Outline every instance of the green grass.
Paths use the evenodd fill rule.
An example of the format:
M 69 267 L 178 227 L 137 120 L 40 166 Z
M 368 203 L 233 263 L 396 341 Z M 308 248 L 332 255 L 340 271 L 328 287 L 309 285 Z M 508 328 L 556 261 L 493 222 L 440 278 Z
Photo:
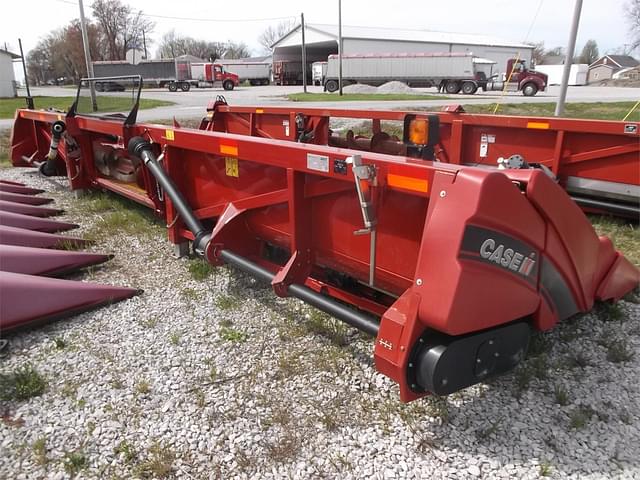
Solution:
M 402 101 L 425 100 L 434 100 L 447 99 L 448 97 L 436 95 L 404 94 L 371 94 L 357 93 L 340 95 L 336 93 L 294 93 L 286 96 L 290 101 L 297 102 L 329 102 L 352 101 Z
M 638 266 L 640 265 L 640 232 L 637 224 L 634 224 L 627 220 L 603 216 L 590 216 L 590 220 L 594 226 L 599 235 L 606 235 L 613 241 L 616 248 L 623 252 L 626 257 L 633 263 Z
M 194 258 L 196 259 L 191 259 L 188 263 L 188 269 L 193 279 L 199 281 L 204 280 L 210 276 L 214 271 L 214 267 L 207 262 L 199 258 Z
M 636 103 L 634 102 L 596 102 L 592 103 L 567 103 L 562 117 L 573 118 L 612 120 L 622 120 Z M 554 115 L 556 103 L 503 103 L 499 107 L 496 114 L 503 115 L 537 116 L 550 117 Z M 495 107 L 495 103 L 490 104 L 471 104 L 463 105 L 466 112 L 470 113 L 493 114 Z M 637 108 L 629 117 L 626 121 L 635 122 L 640 122 L 640 108 Z M 434 110 L 433 106 L 428 108 Z
M 46 387 L 46 381 L 32 366 L 28 365 L 17 369 L 10 373 L 0 374 L 0 400 L 24 400 L 41 395 L 44 391 Z
M 7 168 L 12 166 L 12 165 L 9 159 L 10 137 L 9 139 L 10 129 L 5 131 L 0 131 L 0 168 Z
M 65 472 L 71 476 L 75 476 L 88 465 L 88 460 L 85 454 L 79 450 L 75 452 L 70 452 L 66 454 L 63 460 L 63 464 Z
M 129 96 L 102 96 L 98 95 L 97 102 L 100 111 L 112 111 L 129 110 L 132 105 L 131 100 Z M 34 104 L 37 109 L 46 108 L 52 108 L 65 111 L 73 104 L 75 97 L 69 96 L 62 97 L 36 96 L 34 99 Z M 26 99 L 23 97 L 15 98 L 0 98 L 0 118 L 13 118 L 15 114 L 16 109 L 26 108 Z M 173 105 L 175 102 L 141 98 L 139 109 L 145 109 Z

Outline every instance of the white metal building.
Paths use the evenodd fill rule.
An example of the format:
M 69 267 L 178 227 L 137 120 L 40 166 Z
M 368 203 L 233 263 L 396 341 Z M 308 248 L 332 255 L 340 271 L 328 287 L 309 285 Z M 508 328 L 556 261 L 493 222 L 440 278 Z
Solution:
M 507 59 L 519 57 L 530 63 L 534 46 L 509 41 L 491 36 L 459 33 L 450 33 L 419 30 L 347 26 L 342 25 L 343 54 L 409 53 L 458 52 L 471 53 L 476 56 L 486 58 L 497 62 L 493 73 L 505 71 Z M 326 61 L 328 55 L 337 53 L 338 25 L 316 24 L 306 24 L 305 33 L 305 40 L 307 48 L 307 62 Z M 300 24 L 273 44 L 273 61 L 301 61 L 301 53 L 302 37 Z
M 2 49 L 0 49 L 0 98 L 7 97 L 15 97 L 17 93 L 16 90 L 15 79 L 13 65 L 13 60 L 20 58 L 20 56 Z

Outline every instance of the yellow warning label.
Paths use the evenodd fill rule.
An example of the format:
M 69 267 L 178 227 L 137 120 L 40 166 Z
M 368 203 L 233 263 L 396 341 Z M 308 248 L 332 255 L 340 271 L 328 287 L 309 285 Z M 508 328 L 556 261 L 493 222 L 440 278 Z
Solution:
M 237 158 L 226 157 L 225 160 L 225 172 L 227 176 L 235 177 L 239 177 L 239 173 L 238 160 Z
M 171 141 L 175 140 L 175 138 L 174 131 L 169 129 L 165 130 L 165 136 L 166 140 L 170 140 Z

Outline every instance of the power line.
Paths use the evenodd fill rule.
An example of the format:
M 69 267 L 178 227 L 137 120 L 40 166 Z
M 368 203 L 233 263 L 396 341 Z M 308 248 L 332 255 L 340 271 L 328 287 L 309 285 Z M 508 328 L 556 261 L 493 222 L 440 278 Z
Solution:
M 145 17 L 173 20 L 190 21 L 204 22 L 227 23 L 258 22 L 282 20 L 290 20 L 298 17 L 292 15 L 288 16 L 262 18 L 242 19 L 224 19 L 204 18 L 184 17 L 163 15 L 151 14 L 141 11 L 141 15 Z M 54 0 L 62 3 L 77 6 L 77 2 L 70 0 Z

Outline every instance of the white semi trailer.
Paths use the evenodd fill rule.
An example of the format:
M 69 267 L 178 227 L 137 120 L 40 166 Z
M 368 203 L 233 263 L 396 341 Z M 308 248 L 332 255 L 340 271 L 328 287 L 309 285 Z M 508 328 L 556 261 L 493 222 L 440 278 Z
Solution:
M 504 81 L 497 81 L 497 73 L 493 71 L 494 61 L 475 57 L 471 54 L 461 53 L 410 53 L 405 54 L 364 54 L 342 55 L 342 73 L 343 85 L 361 83 L 377 86 L 393 80 L 403 82 L 412 87 L 421 87 L 440 86 L 449 94 L 461 93 L 474 94 L 480 87 L 484 90 L 500 90 L 507 89 L 520 91 L 527 96 L 531 96 L 546 88 L 547 76 L 542 73 L 527 69 L 525 62 L 516 58 L 508 60 L 505 71 L 509 73 Z M 338 90 L 339 55 L 329 55 L 324 84 L 325 90 L 332 92 Z
M 267 85 L 270 83 L 271 75 L 271 62 L 246 62 L 235 60 L 218 59 L 217 62 L 223 65 L 229 71 L 238 75 L 240 83 L 246 80 L 249 81 L 251 85 Z

